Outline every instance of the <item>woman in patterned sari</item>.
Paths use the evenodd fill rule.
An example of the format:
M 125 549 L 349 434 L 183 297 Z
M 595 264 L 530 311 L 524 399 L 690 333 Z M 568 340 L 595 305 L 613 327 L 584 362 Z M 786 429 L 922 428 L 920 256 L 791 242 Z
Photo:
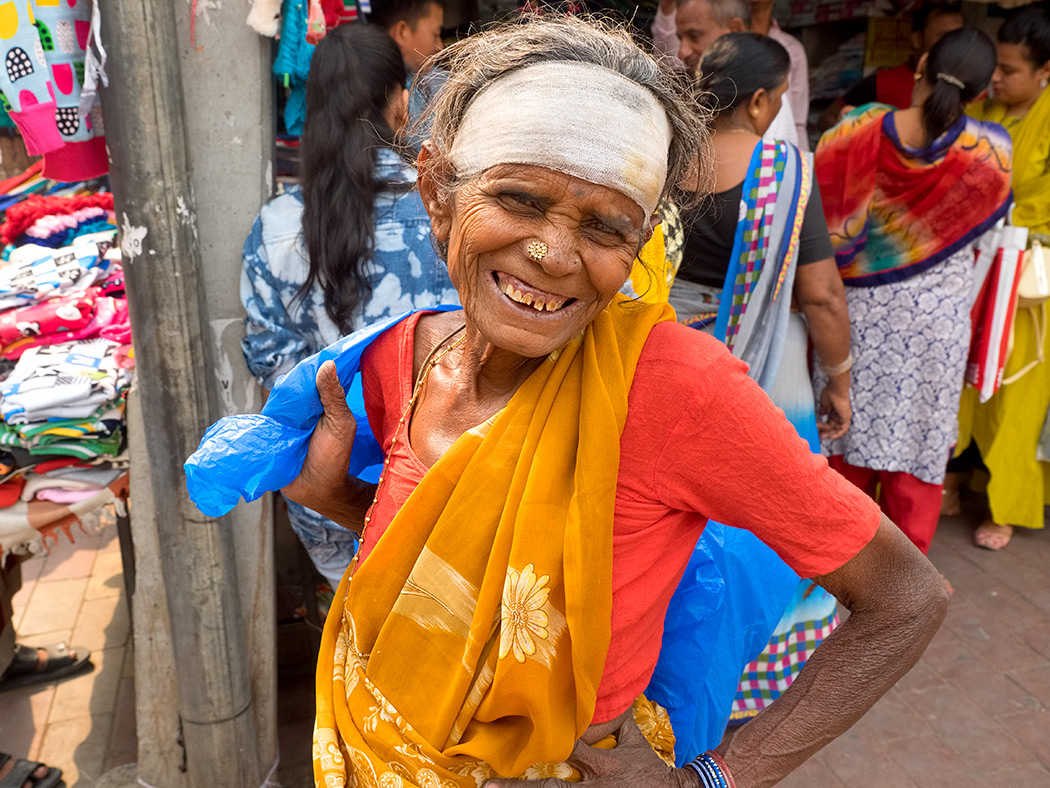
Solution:
M 882 507 L 924 553 L 929 549 L 940 514 L 945 466 L 957 434 L 957 417 L 969 345 L 974 242 L 1005 216 L 1010 202 L 1010 140 L 1002 126 L 965 117 L 963 107 L 987 88 L 995 66 L 995 46 L 985 34 L 969 27 L 947 33 L 920 61 L 912 107 L 903 111 L 875 104 L 855 109 L 822 138 L 816 153 L 817 172 L 841 276 L 847 287 L 855 363 L 853 381 L 854 426 L 845 437 L 824 442 L 834 467 L 882 503 Z
M 234 450 L 225 436 L 260 428 L 258 446 L 303 448 L 237 492 L 250 496 L 279 483 L 288 495 L 363 533 L 361 552 L 340 585 L 325 628 L 319 665 L 314 754 L 317 785 L 475 787 L 544 778 L 546 788 L 582 778 L 596 786 L 753 786 L 773 784 L 857 720 L 917 659 L 946 611 L 946 595 L 935 571 L 871 502 L 814 455 L 723 344 L 675 322 L 667 305 L 637 303 L 617 294 L 650 231 L 653 211 L 697 166 L 710 167 L 704 119 L 682 85 L 623 33 L 577 19 L 552 17 L 490 30 L 447 49 L 438 61 L 451 75 L 435 105 L 434 134 L 420 155 L 420 191 L 463 309 L 421 312 L 347 338 L 300 365 L 276 386 L 262 414 L 214 426 L 186 470 L 197 501 L 196 480 L 208 472 L 208 449 Z M 677 770 L 670 764 L 675 744 L 664 713 L 642 695 L 657 661 L 666 606 L 709 518 L 746 528 L 767 541 L 794 569 L 835 593 L 854 613 L 817 651 L 803 676 L 728 743 Z M 383 470 L 377 486 L 349 476 L 368 431 L 379 440 Z M 343 398 L 359 361 L 365 411 L 355 419 Z
M 701 103 L 715 113 L 712 129 L 716 164 L 715 189 L 687 214 L 688 225 L 683 262 L 670 293 L 680 321 L 713 334 L 750 366 L 749 373 L 786 415 L 813 452 L 820 453 L 819 435 L 841 437 L 849 427 L 850 413 L 849 328 L 844 289 L 836 267 L 809 154 L 802 154 L 789 143 L 762 139 L 783 98 L 790 64 L 787 51 L 774 40 L 748 32 L 720 36 L 703 55 L 698 72 Z M 745 668 L 732 711 L 731 724 L 745 722 L 778 697 L 804 666 L 808 655 L 838 624 L 835 597 L 806 580 L 799 583 L 765 650 Z M 812 339 L 819 360 L 835 373 L 819 397 L 824 422 L 818 424 L 808 362 L 808 342 Z

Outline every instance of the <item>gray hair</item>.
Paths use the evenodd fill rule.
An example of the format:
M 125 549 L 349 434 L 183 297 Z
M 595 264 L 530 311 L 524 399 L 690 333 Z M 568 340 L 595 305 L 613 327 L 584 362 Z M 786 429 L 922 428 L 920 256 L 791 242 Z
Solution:
M 538 63 L 562 61 L 587 63 L 606 67 L 653 93 L 665 111 L 672 130 L 666 179 L 662 195 L 690 205 L 710 189 L 713 182 L 713 158 L 710 151 L 709 114 L 697 104 L 688 81 L 662 66 L 637 45 L 625 27 L 599 18 L 549 14 L 543 16 L 527 15 L 520 21 L 500 24 L 457 42 L 436 55 L 431 62 L 450 74 L 431 107 L 432 129 L 431 138 L 442 158 L 446 159 L 471 100 L 488 85 L 511 70 Z M 448 182 L 436 184 L 449 195 L 455 187 L 454 173 L 447 172 Z M 687 183 L 697 189 L 684 192 L 681 187 Z M 441 168 L 434 168 L 436 178 Z
M 678 0 L 677 6 L 681 6 L 689 2 L 706 2 L 709 7 L 709 14 L 712 20 L 724 27 L 727 27 L 733 18 L 741 18 L 746 30 L 750 30 L 752 22 L 752 10 L 750 0 Z

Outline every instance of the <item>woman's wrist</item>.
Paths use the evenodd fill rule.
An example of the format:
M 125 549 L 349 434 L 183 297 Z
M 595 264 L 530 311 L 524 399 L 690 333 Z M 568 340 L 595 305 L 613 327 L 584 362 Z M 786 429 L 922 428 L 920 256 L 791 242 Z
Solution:
M 684 770 L 693 772 L 698 782 L 693 782 L 701 788 L 736 788 L 733 778 L 725 762 L 718 753 L 709 750 L 686 764 Z
M 850 351 L 845 359 L 835 364 L 825 364 L 822 358 L 819 362 L 820 368 L 828 378 L 835 378 L 844 375 L 850 371 L 854 363 L 854 357 Z

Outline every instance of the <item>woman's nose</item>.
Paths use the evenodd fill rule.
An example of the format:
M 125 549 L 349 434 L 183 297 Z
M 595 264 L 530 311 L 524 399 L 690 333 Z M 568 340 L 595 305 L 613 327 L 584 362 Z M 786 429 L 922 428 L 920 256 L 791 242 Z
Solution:
M 566 228 L 552 227 L 537 241 L 530 244 L 528 248 L 528 256 L 534 263 L 538 265 L 550 276 L 563 276 L 573 272 L 581 265 L 576 234 Z

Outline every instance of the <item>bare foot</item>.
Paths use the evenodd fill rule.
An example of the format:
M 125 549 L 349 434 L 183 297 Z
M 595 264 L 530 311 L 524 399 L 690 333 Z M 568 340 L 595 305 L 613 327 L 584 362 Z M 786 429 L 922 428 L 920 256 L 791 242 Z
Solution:
M 999 551 L 1006 547 L 1010 541 L 1014 530 L 1011 525 L 1001 525 L 988 520 L 983 523 L 974 531 L 973 540 L 975 545 L 993 551 Z
M 42 765 L 31 774 L 32 780 L 28 780 L 23 783 L 22 788 L 32 788 L 33 784 L 33 780 L 39 780 L 48 776 L 48 766 Z M 9 756 L 5 762 L 0 767 L 0 781 L 1 783 L 14 768 L 17 762 L 15 757 Z

